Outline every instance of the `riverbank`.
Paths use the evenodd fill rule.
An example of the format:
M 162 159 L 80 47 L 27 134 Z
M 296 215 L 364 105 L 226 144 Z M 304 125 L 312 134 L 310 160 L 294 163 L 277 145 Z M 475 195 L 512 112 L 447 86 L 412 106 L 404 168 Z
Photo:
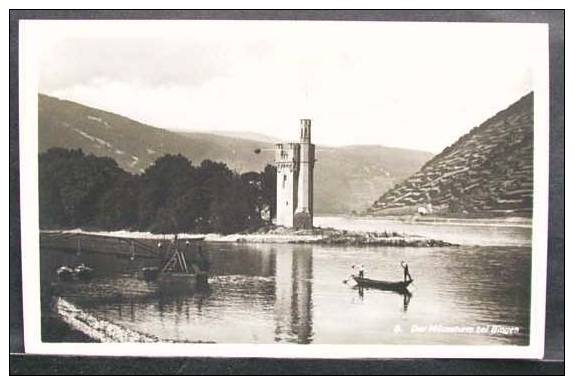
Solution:
M 73 330 L 82 333 L 94 342 L 140 342 L 144 343 L 155 342 L 159 342 L 158 338 L 143 334 L 117 325 L 105 320 L 100 319 L 82 310 L 63 298 L 57 297 L 55 304 L 55 309 L 59 318 L 63 322 Z
M 353 231 L 331 228 L 325 228 L 317 227 L 311 230 L 298 230 L 270 225 L 253 231 L 243 233 L 226 235 L 218 234 L 178 234 L 178 239 L 201 240 L 208 242 L 243 243 L 275 243 L 298 244 L 314 244 L 366 246 L 423 247 L 442 247 L 456 245 L 446 241 L 389 231 Z M 88 231 L 80 229 L 72 230 L 46 230 L 41 232 L 48 234 L 76 234 L 112 237 L 130 239 L 151 239 L 162 241 L 173 239 L 173 235 L 155 234 L 147 232 L 125 231 Z
M 43 311 L 41 321 L 42 341 L 49 343 L 64 343 L 68 342 L 79 343 L 90 343 L 99 342 L 97 339 L 93 338 L 81 331 L 76 329 L 61 318 L 56 312 L 48 311 Z
M 46 315 L 42 322 L 43 336 L 43 340 L 47 342 L 92 342 L 109 343 L 113 342 L 120 343 L 154 343 L 158 342 L 167 343 L 175 343 L 175 341 L 161 339 L 157 337 L 133 330 L 124 327 L 93 315 L 83 310 L 67 300 L 61 297 L 55 297 L 54 310 L 51 315 Z M 211 343 L 213 342 L 193 341 L 180 341 L 187 343 Z M 49 325 L 54 325 L 54 327 L 46 327 Z

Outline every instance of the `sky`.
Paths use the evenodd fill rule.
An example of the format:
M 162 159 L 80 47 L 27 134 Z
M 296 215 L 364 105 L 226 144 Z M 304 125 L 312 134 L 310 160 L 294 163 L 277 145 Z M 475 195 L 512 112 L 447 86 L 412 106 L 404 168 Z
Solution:
M 113 112 L 153 126 L 175 130 L 253 132 L 265 134 L 286 141 L 297 140 L 299 118 L 311 118 L 313 123 L 313 142 L 322 145 L 372 144 L 439 152 L 470 130 L 531 91 L 533 87 L 533 63 L 541 52 L 534 40 L 540 30 L 517 24 L 479 24 L 371 22 L 272 21 L 44 21 L 44 32 L 39 35 L 39 92 Z

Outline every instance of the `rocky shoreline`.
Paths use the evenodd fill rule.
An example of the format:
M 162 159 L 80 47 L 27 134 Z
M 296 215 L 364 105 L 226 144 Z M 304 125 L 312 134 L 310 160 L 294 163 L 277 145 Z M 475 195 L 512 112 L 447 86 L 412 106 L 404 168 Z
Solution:
M 61 321 L 68 325 L 72 330 L 80 332 L 95 342 L 110 343 L 114 342 L 119 343 L 154 343 L 158 342 L 167 343 L 175 343 L 175 341 L 162 339 L 158 337 L 146 334 L 126 328 L 106 320 L 97 317 L 89 313 L 84 311 L 64 298 L 58 297 L 55 303 L 55 308 L 57 315 Z M 180 341 L 187 343 L 211 343 L 213 342 L 193 341 Z
M 73 329 L 83 333 L 92 339 L 96 342 L 138 342 L 142 343 L 159 342 L 159 338 L 143 334 L 117 325 L 105 320 L 102 320 L 82 310 L 63 298 L 59 297 L 56 302 L 55 308 L 59 318 Z
M 271 226 L 262 228 L 253 233 L 237 235 L 236 241 L 248 243 L 266 243 L 281 242 L 293 244 L 314 244 L 337 245 L 368 246 L 416 247 L 441 247 L 454 246 L 455 244 L 439 240 L 393 232 L 371 232 L 340 230 L 332 228 L 315 228 L 311 230 L 297 230 L 280 227 Z

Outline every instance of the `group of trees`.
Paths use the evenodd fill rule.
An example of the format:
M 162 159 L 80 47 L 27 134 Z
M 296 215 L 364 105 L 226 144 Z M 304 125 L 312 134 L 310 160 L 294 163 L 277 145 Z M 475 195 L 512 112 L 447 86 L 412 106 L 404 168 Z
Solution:
M 198 166 L 194 166 L 191 161 L 181 155 L 165 155 L 157 160 L 140 175 L 133 175 L 121 169 L 113 159 L 84 154 L 81 149 L 73 150 L 54 148 L 39 155 L 39 173 L 40 227 L 45 228 L 62 228 L 79 227 L 111 230 L 120 229 L 129 229 L 159 233 L 203 232 L 233 233 L 260 226 L 275 215 L 276 169 L 268 164 L 263 171 L 239 174 L 229 169 L 226 164 L 205 160 Z

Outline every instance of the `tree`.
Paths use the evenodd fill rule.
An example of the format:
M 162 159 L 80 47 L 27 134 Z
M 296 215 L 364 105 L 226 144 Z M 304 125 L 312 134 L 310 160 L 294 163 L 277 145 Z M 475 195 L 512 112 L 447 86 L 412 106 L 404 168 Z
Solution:
M 139 186 L 139 181 L 136 176 L 129 175 L 119 177 L 100 198 L 97 202 L 95 217 L 95 223 L 98 227 L 110 230 L 116 230 L 136 227 L 138 220 L 138 214 L 139 202 L 138 198 Z
M 269 207 L 270 213 L 270 218 L 276 218 L 276 194 L 277 186 L 276 188 L 277 180 L 277 170 L 275 166 L 269 164 L 265 166 L 264 170 L 261 174 L 262 176 L 261 181 L 262 183 L 263 201 Z
M 41 219 L 39 223 L 43 226 L 79 226 L 92 224 L 94 220 L 94 206 L 97 201 L 118 177 L 128 175 L 125 171 L 121 170 L 112 158 L 100 158 L 90 155 L 86 156 L 81 149 L 69 150 L 58 148 L 54 148 L 39 156 L 39 182 Z
M 245 173 L 241 175 L 241 179 L 247 188 L 247 194 L 246 199 L 251 207 L 254 207 L 257 213 L 257 217 L 261 220 L 263 216 L 264 211 L 269 210 L 270 219 L 275 216 L 276 206 L 276 168 L 268 164 L 261 173 L 251 172 Z
M 220 163 L 209 160 L 204 160 L 196 170 L 194 174 L 198 190 L 195 194 L 197 195 L 198 215 L 197 226 L 205 231 L 213 231 L 213 228 L 210 217 L 214 202 L 225 199 L 227 193 L 226 190 L 230 185 L 234 174 L 224 163 Z
M 239 176 L 235 176 L 229 185 L 224 188 L 223 192 L 224 194 L 213 201 L 210 207 L 210 221 L 213 231 L 220 233 L 226 234 L 239 232 L 261 223 L 260 217 L 252 201 L 249 197 L 250 193 L 250 188 Z
M 147 168 L 141 178 L 141 189 L 139 193 L 139 203 L 138 224 L 141 229 L 149 229 L 154 226 L 154 222 L 158 222 L 158 212 L 162 207 L 165 212 L 167 203 L 174 200 L 186 189 L 193 189 L 194 185 L 194 178 L 193 180 L 194 169 L 190 161 L 182 155 L 173 155 L 167 154 L 157 159 L 154 164 Z
M 240 175 L 232 171 L 223 163 L 206 160 L 196 167 L 183 155 L 166 155 L 158 159 L 139 176 L 130 174 L 120 168 L 113 159 L 86 155 L 80 150 L 70 150 L 55 148 L 39 155 L 40 224 L 42 228 L 53 227 L 89 226 L 105 229 L 136 229 L 162 233 L 199 232 L 233 233 L 262 225 L 261 213 L 268 208 L 275 214 L 275 187 L 276 173 L 274 166 L 267 166 L 262 173 L 250 172 Z

